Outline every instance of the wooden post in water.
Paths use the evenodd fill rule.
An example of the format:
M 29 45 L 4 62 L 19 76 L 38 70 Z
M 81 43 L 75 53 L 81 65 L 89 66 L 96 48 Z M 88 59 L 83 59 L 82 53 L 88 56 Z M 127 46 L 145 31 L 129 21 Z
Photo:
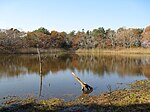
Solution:
M 39 48 L 37 46 L 37 50 L 39 62 L 39 68 L 40 80 L 40 87 L 39 98 L 41 96 L 42 92 L 42 65 L 41 54 Z
M 85 94 L 88 93 L 89 93 L 93 91 L 93 88 L 86 83 L 84 82 L 78 77 L 77 76 L 76 74 L 72 72 L 72 74 L 75 78 L 81 85 L 81 88 L 84 94 L 85 92 Z

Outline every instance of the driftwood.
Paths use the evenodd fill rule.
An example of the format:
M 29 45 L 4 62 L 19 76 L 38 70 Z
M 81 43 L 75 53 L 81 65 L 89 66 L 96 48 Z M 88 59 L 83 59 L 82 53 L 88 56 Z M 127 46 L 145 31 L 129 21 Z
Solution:
M 93 88 L 86 83 L 84 82 L 78 77 L 77 76 L 76 74 L 72 72 L 72 74 L 75 78 L 81 85 L 81 90 L 82 88 L 83 93 L 88 94 L 92 92 L 93 90 Z

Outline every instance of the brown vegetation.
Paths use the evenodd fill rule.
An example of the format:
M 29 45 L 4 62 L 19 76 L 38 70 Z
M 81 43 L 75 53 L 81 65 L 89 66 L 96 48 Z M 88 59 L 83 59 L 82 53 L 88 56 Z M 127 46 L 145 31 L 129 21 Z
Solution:
M 109 49 L 128 48 L 149 47 L 150 45 L 149 39 L 150 35 L 150 28 L 146 26 L 145 30 L 137 28 L 127 28 L 129 29 L 124 28 L 120 28 L 116 31 L 111 29 L 106 29 L 106 30 L 102 27 L 95 29 L 92 30 L 94 31 L 89 31 L 89 29 L 86 33 L 83 28 L 82 31 L 79 31 L 76 33 L 73 31 L 67 34 L 66 32 L 62 32 L 54 31 L 49 32 L 48 30 L 42 27 L 32 32 L 25 32 L 17 30 L 12 28 L 7 30 L 0 30 L 0 52 L 2 53 L 6 52 L 7 53 L 17 53 L 16 50 L 25 48 L 26 49 L 39 47 L 44 49 L 53 48 L 72 49 L 74 50 L 79 49 L 91 49 L 95 48 L 100 49 Z

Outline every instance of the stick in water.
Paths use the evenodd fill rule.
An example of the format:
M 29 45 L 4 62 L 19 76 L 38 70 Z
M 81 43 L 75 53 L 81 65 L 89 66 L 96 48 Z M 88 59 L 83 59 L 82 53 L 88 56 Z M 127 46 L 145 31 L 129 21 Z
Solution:
M 93 90 L 93 88 L 86 83 L 84 82 L 78 77 L 77 76 L 76 74 L 72 72 L 72 74 L 75 78 L 81 85 L 82 91 L 86 91 Z

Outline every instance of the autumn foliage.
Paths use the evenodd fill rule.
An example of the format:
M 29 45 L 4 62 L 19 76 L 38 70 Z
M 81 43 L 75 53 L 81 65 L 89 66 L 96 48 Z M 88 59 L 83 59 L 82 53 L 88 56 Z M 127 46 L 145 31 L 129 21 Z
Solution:
M 106 30 L 102 27 L 100 27 L 91 31 L 84 31 L 84 29 L 82 29 L 82 31 L 75 32 L 73 29 L 73 31 L 69 33 L 63 32 L 54 31 L 54 30 L 50 32 L 50 31 L 42 27 L 38 29 L 31 32 L 26 32 L 11 28 L 12 29 L 0 29 L 0 51 L 1 49 L 8 50 L 13 50 L 21 48 L 36 48 L 37 46 L 44 49 L 51 48 L 73 49 L 75 50 L 78 49 L 83 49 L 81 48 L 87 49 L 96 48 L 103 49 L 107 48 L 108 49 L 125 48 L 140 47 L 150 47 L 150 26 L 149 26 L 144 29 L 134 28 L 126 28 L 122 27 L 117 30 L 107 29 Z

